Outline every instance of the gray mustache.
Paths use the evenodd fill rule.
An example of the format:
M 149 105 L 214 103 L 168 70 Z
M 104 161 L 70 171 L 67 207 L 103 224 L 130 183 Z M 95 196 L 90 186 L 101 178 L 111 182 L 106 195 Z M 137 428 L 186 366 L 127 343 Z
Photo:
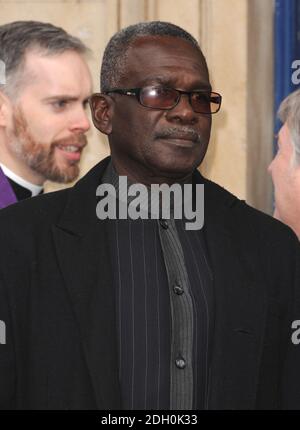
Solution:
M 166 138 L 175 138 L 173 139 L 180 138 L 186 138 L 186 139 L 194 141 L 196 143 L 201 143 L 202 138 L 201 135 L 194 130 L 187 127 L 176 128 L 172 127 L 173 128 L 168 128 L 161 131 L 155 133 L 154 137 L 157 139 Z

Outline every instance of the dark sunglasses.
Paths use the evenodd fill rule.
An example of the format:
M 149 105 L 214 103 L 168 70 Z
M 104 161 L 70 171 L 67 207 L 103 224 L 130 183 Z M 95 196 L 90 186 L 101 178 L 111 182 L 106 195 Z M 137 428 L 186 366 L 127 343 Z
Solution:
M 174 108 L 180 101 L 182 94 L 188 95 L 190 104 L 196 113 L 207 114 L 213 114 L 218 112 L 221 106 L 222 96 L 218 93 L 205 90 L 183 91 L 172 88 L 168 88 L 160 86 L 147 86 L 142 88 L 124 89 L 114 89 L 104 92 L 104 94 L 117 93 L 123 95 L 136 97 L 138 101 L 141 105 L 149 108 L 167 110 Z

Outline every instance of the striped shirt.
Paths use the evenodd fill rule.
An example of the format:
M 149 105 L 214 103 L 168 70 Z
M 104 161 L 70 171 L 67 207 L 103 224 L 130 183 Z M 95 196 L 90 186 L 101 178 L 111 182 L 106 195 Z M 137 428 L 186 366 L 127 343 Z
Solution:
M 185 220 L 170 219 L 166 220 L 144 219 L 120 219 L 108 221 L 109 251 L 113 269 L 113 284 L 116 294 L 116 311 L 118 332 L 119 374 L 123 409 L 165 409 L 178 410 L 205 409 L 207 405 L 209 362 L 209 344 L 211 339 L 213 316 L 213 303 L 212 274 L 208 261 L 203 231 L 185 230 Z M 119 177 L 110 163 L 101 182 L 112 184 L 119 192 Z

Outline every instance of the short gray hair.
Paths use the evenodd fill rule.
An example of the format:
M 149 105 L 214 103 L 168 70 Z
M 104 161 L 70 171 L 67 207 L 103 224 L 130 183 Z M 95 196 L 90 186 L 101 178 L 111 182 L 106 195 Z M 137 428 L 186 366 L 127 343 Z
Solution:
M 26 53 L 31 50 L 37 50 L 46 55 L 53 55 L 62 53 L 66 51 L 71 50 L 83 55 L 90 50 L 85 46 L 81 40 L 69 34 L 64 30 L 49 23 L 45 23 L 37 21 L 16 21 L 0 26 L 0 59 L 5 66 L 5 83 L 0 84 L 0 90 L 10 97 L 15 96 L 23 83 L 23 67 Z
M 278 116 L 282 123 L 286 123 L 288 127 L 291 136 L 291 140 L 294 152 L 293 160 L 295 165 L 300 165 L 300 89 L 292 93 L 281 102 L 278 112 Z
M 160 21 L 154 21 L 150 22 L 144 22 L 129 26 L 116 33 L 110 40 L 104 52 L 102 63 L 100 80 L 101 82 L 101 91 L 104 92 L 117 87 L 121 79 L 125 72 L 127 55 L 129 49 L 137 38 L 149 36 L 170 36 L 180 38 L 185 40 L 194 46 L 199 52 L 203 59 L 204 64 L 207 70 L 205 58 L 197 41 L 192 35 L 178 26 L 171 23 Z

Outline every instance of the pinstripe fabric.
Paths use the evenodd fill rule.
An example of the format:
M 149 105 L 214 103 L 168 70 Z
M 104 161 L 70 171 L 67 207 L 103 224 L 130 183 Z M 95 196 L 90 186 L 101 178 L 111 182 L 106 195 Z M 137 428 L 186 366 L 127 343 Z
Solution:
M 122 405 L 124 409 L 169 409 L 170 397 L 170 329 L 171 324 L 168 281 L 166 276 L 162 252 L 160 248 L 156 221 L 136 220 L 117 220 L 113 223 L 110 222 L 109 233 L 110 255 L 112 256 L 114 271 L 114 286 L 116 290 L 116 299 L 119 354 L 119 373 L 122 396 Z
M 212 317 L 212 276 L 206 259 L 202 232 L 186 231 L 184 227 L 184 220 L 167 220 L 163 223 L 158 220 L 127 220 L 108 221 L 109 249 L 112 262 L 116 300 L 119 354 L 119 374 L 122 397 L 122 408 L 127 409 L 204 409 L 208 382 L 209 352 L 208 348 Z M 102 183 L 112 183 L 118 191 L 118 177 L 110 164 L 103 178 Z

